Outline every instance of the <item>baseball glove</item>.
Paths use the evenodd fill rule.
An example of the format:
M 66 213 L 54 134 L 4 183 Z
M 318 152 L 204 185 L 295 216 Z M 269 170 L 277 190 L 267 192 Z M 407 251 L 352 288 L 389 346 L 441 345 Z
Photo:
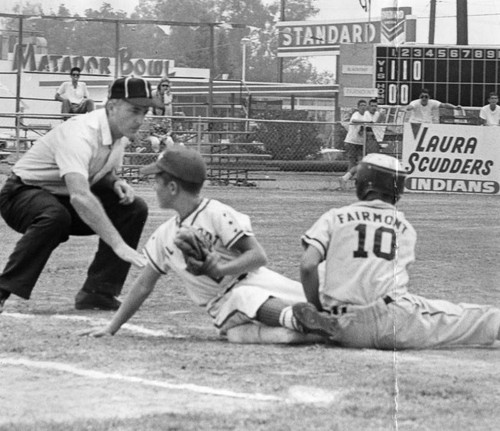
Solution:
M 202 275 L 207 275 L 213 278 L 217 278 L 216 270 L 215 266 L 219 259 L 218 253 L 214 251 L 211 243 L 208 239 L 204 237 L 202 233 L 191 227 L 183 227 L 178 232 L 174 240 L 174 244 L 180 249 L 183 254 L 187 266 L 185 270 L 197 276 Z

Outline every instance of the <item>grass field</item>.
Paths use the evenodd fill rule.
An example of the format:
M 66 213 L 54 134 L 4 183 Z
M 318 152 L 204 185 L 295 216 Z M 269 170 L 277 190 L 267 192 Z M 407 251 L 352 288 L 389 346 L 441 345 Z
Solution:
M 108 319 L 111 313 L 75 311 L 72 305 L 96 246 L 96 238 L 73 238 L 55 251 L 36 287 L 31 301 L 9 298 L 4 314 L 0 315 L 0 430 L 392 430 L 496 430 L 500 421 L 500 342 L 488 348 L 463 348 L 400 352 L 343 349 L 320 345 L 289 347 L 232 345 L 219 339 L 204 311 L 191 304 L 176 278 L 165 277 L 138 313 L 115 337 L 96 339 L 78 336 L 77 332 Z M 479 196 L 407 194 L 399 205 L 419 234 L 417 261 L 411 271 L 411 291 L 432 298 L 500 305 L 499 234 L 500 198 Z M 297 280 L 301 235 L 320 214 L 331 207 L 351 203 L 354 193 L 334 191 L 329 186 L 316 188 L 304 187 L 207 187 L 205 194 L 229 203 L 252 217 L 254 230 L 269 254 L 271 268 Z M 142 241 L 146 240 L 154 228 L 172 213 L 158 210 L 151 187 L 143 184 L 136 190 L 150 203 L 151 213 Z M 18 235 L 0 222 L 2 267 Z M 138 272 L 133 269 L 125 287 L 125 293 Z

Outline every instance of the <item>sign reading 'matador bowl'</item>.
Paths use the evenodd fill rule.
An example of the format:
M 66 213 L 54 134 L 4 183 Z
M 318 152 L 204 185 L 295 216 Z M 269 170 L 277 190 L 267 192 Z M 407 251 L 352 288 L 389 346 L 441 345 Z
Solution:
M 443 124 L 416 124 L 406 123 L 404 127 L 403 146 L 403 162 L 409 173 L 409 177 L 406 184 L 406 190 L 420 192 L 460 193 L 475 194 L 500 194 L 500 151 L 498 151 L 498 127 L 462 126 Z

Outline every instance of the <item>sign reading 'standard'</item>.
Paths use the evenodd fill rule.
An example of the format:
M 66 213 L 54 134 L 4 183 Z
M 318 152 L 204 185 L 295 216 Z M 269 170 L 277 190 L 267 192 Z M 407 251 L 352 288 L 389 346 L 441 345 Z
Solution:
M 380 27 L 380 22 L 340 23 L 333 23 L 302 21 L 304 22 L 284 22 L 275 24 L 279 31 L 279 40 L 278 57 L 298 56 L 327 55 L 338 54 L 340 44 L 349 43 L 379 43 L 381 38 Z

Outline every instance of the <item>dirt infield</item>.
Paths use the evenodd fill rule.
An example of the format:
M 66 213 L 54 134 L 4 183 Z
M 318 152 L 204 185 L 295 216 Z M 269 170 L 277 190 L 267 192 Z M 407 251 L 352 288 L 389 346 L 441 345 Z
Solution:
M 72 302 L 95 250 L 96 238 L 73 238 L 54 252 L 29 302 L 16 298 L 8 299 L 5 313 L 0 316 L 0 430 L 389 430 L 497 430 L 500 417 L 500 344 L 485 348 L 464 348 L 403 352 L 343 349 L 322 345 L 289 347 L 232 345 L 219 338 L 204 311 L 191 304 L 175 277 L 165 276 L 129 325 L 112 338 L 96 339 L 78 336 L 79 331 L 106 321 L 111 313 L 75 311 Z M 433 298 L 446 298 L 457 302 L 500 303 L 498 251 L 500 201 L 497 197 L 426 195 L 406 195 L 400 205 L 419 233 L 417 261 L 412 270 L 412 291 Z M 205 194 L 227 202 L 252 216 L 255 232 L 267 251 L 273 268 L 297 280 L 300 251 L 299 237 L 316 217 L 333 205 L 343 205 L 353 200 L 352 192 L 336 192 L 322 188 L 310 191 L 208 186 Z M 150 203 L 151 211 L 142 244 L 157 225 L 172 213 L 158 210 L 150 185 L 139 185 L 138 192 Z M 0 262 L 4 263 L 18 235 L 0 222 Z M 125 293 L 138 272 L 133 270 L 127 282 Z

